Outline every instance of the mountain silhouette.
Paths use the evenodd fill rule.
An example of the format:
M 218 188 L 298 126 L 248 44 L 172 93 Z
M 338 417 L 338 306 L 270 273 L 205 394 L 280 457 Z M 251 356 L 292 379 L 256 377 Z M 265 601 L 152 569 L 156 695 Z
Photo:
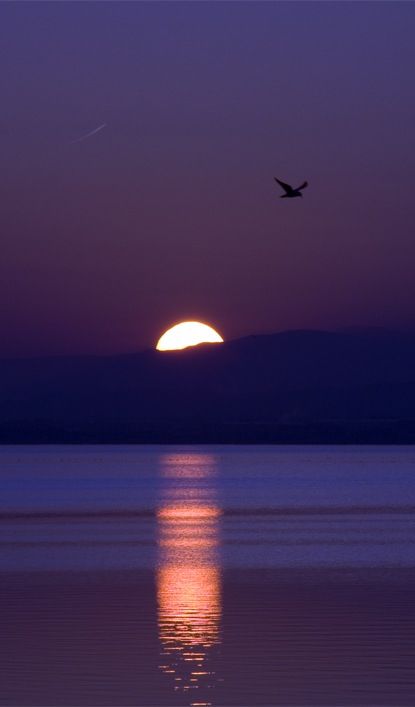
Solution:
M 219 344 L 206 344 L 180 351 L 160 352 L 152 350 L 130 355 L 91 357 L 84 356 L 9 360 L 0 361 L 0 443 L 45 442 L 134 442 L 147 443 L 190 442 L 241 443 L 306 442 L 314 443 L 337 442 L 415 442 L 415 335 L 374 329 L 342 332 L 298 331 L 248 337 Z

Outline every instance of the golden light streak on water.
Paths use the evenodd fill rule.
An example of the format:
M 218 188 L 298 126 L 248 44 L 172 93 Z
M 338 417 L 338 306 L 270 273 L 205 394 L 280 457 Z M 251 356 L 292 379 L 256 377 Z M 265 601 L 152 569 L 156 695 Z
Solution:
M 210 665 L 212 655 L 221 643 L 220 627 L 222 608 L 220 567 L 218 558 L 220 509 L 215 501 L 215 490 L 213 484 L 215 469 L 210 455 L 194 455 L 174 455 L 166 459 L 163 468 L 164 485 L 161 503 L 157 513 L 158 529 L 159 563 L 157 573 L 158 626 L 160 643 L 162 647 L 160 669 L 174 678 L 174 689 L 197 694 L 193 701 L 189 694 L 190 704 L 207 706 L 211 704 L 210 697 L 216 681 L 215 671 Z M 209 692 L 209 700 L 203 700 L 204 695 L 199 693 Z

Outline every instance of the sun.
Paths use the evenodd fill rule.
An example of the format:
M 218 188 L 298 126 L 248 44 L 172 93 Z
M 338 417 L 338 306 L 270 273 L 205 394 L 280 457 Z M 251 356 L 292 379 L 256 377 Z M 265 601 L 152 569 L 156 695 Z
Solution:
M 167 330 L 160 338 L 155 348 L 159 351 L 174 350 L 178 350 L 204 343 L 218 343 L 223 342 L 223 338 L 211 326 L 195 321 L 186 321 L 178 324 Z

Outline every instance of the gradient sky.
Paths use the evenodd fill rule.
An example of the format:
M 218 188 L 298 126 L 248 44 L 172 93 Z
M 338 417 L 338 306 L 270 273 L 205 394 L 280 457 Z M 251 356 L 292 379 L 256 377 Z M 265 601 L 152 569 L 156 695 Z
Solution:
M 169 325 L 192 317 L 215 325 L 225 338 L 296 328 L 335 328 L 358 325 L 409 327 L 415 326 L 415 41 L 415 2 L 323 3 L 144 3 L 2 3 L 0 7 L 1 97 L 0 135 L 1 161 L 0 356 L 134 351 L 152 346 Z M 303 199 L 281 200 L 273 176 L 295 184 L 309 180 Z M 72 142 L 105 122 L 107 127 L 81 142 Z

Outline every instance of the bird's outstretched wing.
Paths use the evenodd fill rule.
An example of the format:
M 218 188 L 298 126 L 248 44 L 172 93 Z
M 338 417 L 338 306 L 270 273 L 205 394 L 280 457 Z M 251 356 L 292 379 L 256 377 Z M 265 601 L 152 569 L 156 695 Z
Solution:
M 302 185 L 297 188 L 299 190 L 306 188 L 308 185 L 308 181 L 305 181 Z
M 293 191 L 292 187 L 288 184 L 283 182 L 275 177 L 274 176 L 275 181 L 288 193 L 289 193 Z

